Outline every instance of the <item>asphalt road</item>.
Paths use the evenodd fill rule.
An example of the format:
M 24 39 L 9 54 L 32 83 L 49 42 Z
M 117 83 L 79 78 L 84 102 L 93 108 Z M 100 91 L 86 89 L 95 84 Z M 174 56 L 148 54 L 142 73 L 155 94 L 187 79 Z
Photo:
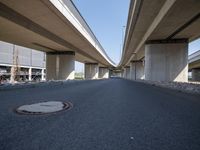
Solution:
M 143 84 L 121 79 L 110 79 L 108 80 L 85 81 L 77 82 L 70 82 L 62 85 L 37 87 L 24 89 L 0 91 L 0 149 L 3 150 L 200 150 L 200 96 L 187 94 Z M 18 115 L 13 110 L 18 106 L 42 101 L 68 101 L 73 104 L 73 108 L 69 110 L 49 115 L 36 116 Z

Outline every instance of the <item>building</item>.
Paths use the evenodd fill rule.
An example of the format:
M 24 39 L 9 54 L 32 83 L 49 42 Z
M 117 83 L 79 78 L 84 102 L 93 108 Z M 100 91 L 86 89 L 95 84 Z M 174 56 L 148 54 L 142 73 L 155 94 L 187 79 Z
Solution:
M 17 77 L 18 81 L 36 81 L 45 80 L 46 57 L 44 52 L 42 52 L 16 45 L 0 41 L 0 76 L 1 82 L 9 82 L 13 80 L 13 74 L 15 77 L 14 76 L 15 80 Z

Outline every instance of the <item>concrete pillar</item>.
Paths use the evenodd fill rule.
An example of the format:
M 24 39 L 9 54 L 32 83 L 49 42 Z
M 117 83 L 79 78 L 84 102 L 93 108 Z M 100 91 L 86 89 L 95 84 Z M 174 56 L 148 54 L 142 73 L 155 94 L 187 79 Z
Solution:
M 85 79 L 88 79 L 86 80 L 91 79 L 98 79 L 99 70 L 98 63 L 85 63 Z
M 192 70 L 192 81 L 200 81 L 200 68 L 195 68 L 193 69 Z
M 28 73 L 28 80 L 31 81 L 32 81 L 32 68 L 29 68 Z
M 123 78 L 125 78 L 125 71 L 126 70 L 122 69 L 121 76 Z
M 13 83 L 15 82 L 15 67 L 13 65 L 11 68 L 10 75 L 11 73 L 10 78 L 10 82 Z
M 174 81 L 187 82 L 188 80 L 188 40 L 186 39 L 175 39 L 173 40 L 162 40 L 150 41 L 146 43 L 145 48 L 145 78 L 146 80 L 159 81 Z
M 123 72 L 121 71 L 122 72 L 117 71 L 116 73 L 115 71 L 115 77 L 123 77 Z
M 144 79 L 144 62 L 141 60 L 137 60 L 135 61 L 131 61 L 130 66 L 130 79 L 134 80 L 143 79 Z
M 118 73 L 119 76 L 117 77 L 123 77 L 123 72 L 121 71 L 122 72 Z
M 13 83 L 17 81 L 20 81 L 20 70 L 21 70 L 19 66 L 14 65 L 14 66 L 11 67 L 11 70 L 10 74 L 11 72 L 10 78 L 10 82 Z
M 112 72 L 114 71 L 109 69 L 109 79 L 112 75 L 113 76 L 114 73 Z
M 42 69 L 41 76 L 41 80 L 44 81 L 45 79 L 45 74 L 44 70 L 46 69 Z
M 127 65 L 124 69 L 123 77 L 126 79 L 130 79 L 130 67 L 128 66 Z
M 109 78 L 109 71 L 108 67 L 99 67 L 99 78 Z
M 74 79 L 75 60 L 75 52 L 71 51 L 66 51 L 64 52 L 48 52 L 46 58 L 46 80 L 69 80 Z

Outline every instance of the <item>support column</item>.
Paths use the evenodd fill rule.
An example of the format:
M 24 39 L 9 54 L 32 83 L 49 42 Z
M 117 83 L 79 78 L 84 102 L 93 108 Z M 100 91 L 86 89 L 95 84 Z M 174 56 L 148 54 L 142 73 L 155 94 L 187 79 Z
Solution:
M 113 70 L 110 70 L 109 68 L 109 79 L 112 75 L 113 77 Z
M 28 73 L 28 80 L 31 81 L 32 81 L 32 68 L 29 68 Z
M 99 67 L 99 78 L 109 78 L 109 71 L 108 67 Z
M 192 81 L 200 81 L 200 68 L 195 68 L 193 69 L 192 70 Z
M 122 70 L 119 74 L 119 78 L 120 76 L 122 79 L 123 75 L 123 73 Z
M 143 79 L 144 79 L 144 62 L 141 60 L 137 60 L 135 61 L 131 61 L 130 66 L 130 79 L 134 80 Z
M 124 73 L 123 77 L 126 79 L 130 79 L 130 67 L 128 66 L 127 65 L 124 69 Z
M 99 70 L 98 63 L 85 63 L 85 79 L 89 80 L 90 79 L 98 79 Z
M 187 82 L 188 80 L 188 40 L 186 39 L 175 39 L 173 40 L 162 40 L 150 41 L 146 43 L 145 48 L 145 78 L 146 80 L 159 81 L 174 81 Z
M 45 74 L 44 70 L 46 69 L 42 69 L 41 76 L 41 80 L 44 81 L 45 79 Z
M 13 83 L 15 82 L 16 73 L 15 72 L 15 67 L 13 66 L 11 67 L 10 76 L 10 82 Z
M 75 60 L 75 52 L 71 51 L 66 51 L 64 52 L 48 52 L 46 58 L 47 56 L 46 67 L 46 80 L 70 80 L 74 79 Z
M 15 83 L 16 81 L 20 81 L 20 70 L 21 70 L 19 66 L 15 65 L 11 67 L 11 72 L 9 73 L 11 73 L 10 77 L 10 81 L 11 83 Z
M 115 72 L 115 77 L 121 77 L 122 79 L 123 75 L 123 72 L 121 70 L 120 72 L 118 71 Z
M 121 77 L 124 78 L 125 78 L 125 69 L 122 69 Z

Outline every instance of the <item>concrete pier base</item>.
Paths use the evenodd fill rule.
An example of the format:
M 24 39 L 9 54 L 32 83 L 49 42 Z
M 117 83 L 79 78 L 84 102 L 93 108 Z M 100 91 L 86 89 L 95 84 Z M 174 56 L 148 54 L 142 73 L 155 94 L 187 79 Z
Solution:
M 104 78 L 109 78 L 109 71 L 108 67 L 99 67 L 99 76 L 100 80 L 102 78 L 106 79 Z
M 87 80 L 94 79 L 98 79 L 99 69 L 98 63 L 85 63 L 85 79 Z
M 192 69 L 192 81 L 200 81 L 200 68 L 194 68 L 196 69 Z
M 140 79 L 144 79 L 144 64 L 142 60 L 138 60 L 136 61 L 131 61 L 130 66 L 130 79 L 135 80 Z
M 46 58 L 46 80 L 70 80 L 74 79 L 75 60 L 75 52 L 71 51 L 67 51 L 65 52 L 48 52 Z
M 188 80 L 188 40 L 184 39 L 179 40 L 175 39 L 177 40 L 173 40 L 167 41 L 163 40 L 147 42 L 145 46 L 145 78 L 146 80 L 159 81 L 174 81 L 187 82 Z

